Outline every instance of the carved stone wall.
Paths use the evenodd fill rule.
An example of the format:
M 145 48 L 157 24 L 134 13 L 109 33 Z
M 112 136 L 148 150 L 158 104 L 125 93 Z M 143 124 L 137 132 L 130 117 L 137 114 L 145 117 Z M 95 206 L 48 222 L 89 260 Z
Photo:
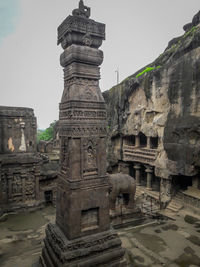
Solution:
M 107 141 L 108 147 L 109 172 L 114 165 L 114 169 L 121 159 L 132 164 L 136 163 L 147 164 L 154 167 L 154 172 L 156 177 L 170 180 L 161 184 L 161 200 L 166 201 L 170 199 L 169 188 L 168 184 L 171 180 L 171 176 L 187 176 L 189 181 L 195 175 L 200 176 L 199 172 L 200 162 L 199 158 L 200 150 L 200 101 L 199 103 L 200 93 L 199 87 L 200 81 L 200 34 L 199 13 L 193 17 L 193 22 L 184 27 L 185 33 L 181 36 L 170 41 L 164 52 L 152 63 L 138 71 L 110 90 L 103 93 L 107 105 L 108 119 L 108 126 L 109 137 Z M 147 140 L 142 140 L 137 139 L 141 133 L 146 136 Z M 125 143 L 121 146 L 115 140 L 119 138 Z M 143 72 L 147 67 L 152 67 L 151 71 Z M 142 141 L 144 147 L 137 145 Z M 151 149 L 148 148 L 149 143 Z
M 0 130 L 1 130 L 0 134 L 1 138 L 0 139 L 0 153 L 9 153 L 36 152 L 36 132 L 37 126 L 36 117 L 34 116 L 33 109 L 29 108 L 12 107 L 8 107 L 0 106 Z
M 52 191 L 53 196 L 55 199 L 55 181 L 57 177 L 48 177 L 47 172 L 45 176 L 41 174 L 41 168 L 44 164 L 44 160 L 36 151 L 36 143 L 37 125 L 33 110 L 29 108 L 9 107 L 1 107 L 0 108 L 0 215 L 6 212 L 22 210 L 29 208 L 35 208 L 44 203 L 45 203 L 45 192 Z

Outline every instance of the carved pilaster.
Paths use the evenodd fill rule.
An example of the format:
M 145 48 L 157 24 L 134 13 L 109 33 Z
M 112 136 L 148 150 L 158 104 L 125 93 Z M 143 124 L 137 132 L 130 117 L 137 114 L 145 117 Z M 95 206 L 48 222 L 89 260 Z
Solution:
M 151 147 L 151 141 L 149 136 L 147 136 L 147 149 L 150 149 Z
M 12 198 L 12 182 L 13 174 L 9 169 L 7 176 L 8 191 L 8 200 L 11 200 Z
M 24 203 L 26 200 L 26 178 L 27 176 L 25 172 L 21 173 L 22 188 L 22 197 Z

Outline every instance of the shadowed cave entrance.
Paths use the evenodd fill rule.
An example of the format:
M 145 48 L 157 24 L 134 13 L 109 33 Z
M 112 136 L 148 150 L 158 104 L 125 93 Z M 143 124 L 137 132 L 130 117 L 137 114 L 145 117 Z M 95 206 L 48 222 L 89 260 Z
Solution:
M 178 175 L 180 176 L 173 176 L 172 180 L 172 184 L 175 190 L 187 190 L 189 186 L 192 186 L 192 182 L 193 178 L 188 176 Z
M 45 203 L 48 205 L 48 204 L 52 204 L 53 202 L 53 194 L 52 190 L 49 190 L 44 192 Z

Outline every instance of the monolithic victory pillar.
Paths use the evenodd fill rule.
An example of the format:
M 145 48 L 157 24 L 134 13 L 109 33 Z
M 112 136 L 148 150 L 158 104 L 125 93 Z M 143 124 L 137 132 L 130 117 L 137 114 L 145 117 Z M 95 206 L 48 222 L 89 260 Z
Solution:
M 110 229 L 108 189 L 108 179 L 106 173 L 106 112 L 105 103 L 99 87 L 100 71 L 99 67 L 103 60 L 103 53 L 99 48 L 105 38 L 105 25 L 90 19 L 90 8 L 86 7 L 81 0 L 79 4 L 79 8 L 74 10 L 72 16 L 68 16 L 58 28 L 58 44 L 61 44 L 64 51 L 60 58 L 61 65 L 64 69 L 64 90 L 60 105 L 59 130 L 61 146 L 60 174 L 58 184 L 56 224 L 48 224 L 46 231 L 45 245 L 42 252 L 41 261 L 42 266 L 48 267 L 67 266 L 91 267 L 96 266 L 104 266 L 111 267 L 126 266 L 125 260 L 123 259 L 124 251 L 121 247 L 121 242 L 116 232 Z

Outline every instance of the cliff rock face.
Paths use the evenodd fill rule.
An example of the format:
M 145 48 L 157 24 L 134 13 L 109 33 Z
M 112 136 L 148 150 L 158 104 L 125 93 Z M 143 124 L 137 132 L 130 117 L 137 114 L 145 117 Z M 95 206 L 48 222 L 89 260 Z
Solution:
M 157 141 L 157 155 L 154 163 L 156 176 L 164 178 L 168 178 L 172 175 L 194 176 L 198 173 L 200 165 L 200 12 L 194 16 L 193 22 L 184 26 L 185 34 L 170 41 L 166 50 L 155 61 L 128 78 L 120 84 L 105 92 L 103 95 L 107 104 L 109 141 L 108 139 L 108 159 L 110 168 L 116 164 L 123 159 L 123 148 L 124 140 L 128 140 L 141 134 L 152 139 L 152 145 Z

